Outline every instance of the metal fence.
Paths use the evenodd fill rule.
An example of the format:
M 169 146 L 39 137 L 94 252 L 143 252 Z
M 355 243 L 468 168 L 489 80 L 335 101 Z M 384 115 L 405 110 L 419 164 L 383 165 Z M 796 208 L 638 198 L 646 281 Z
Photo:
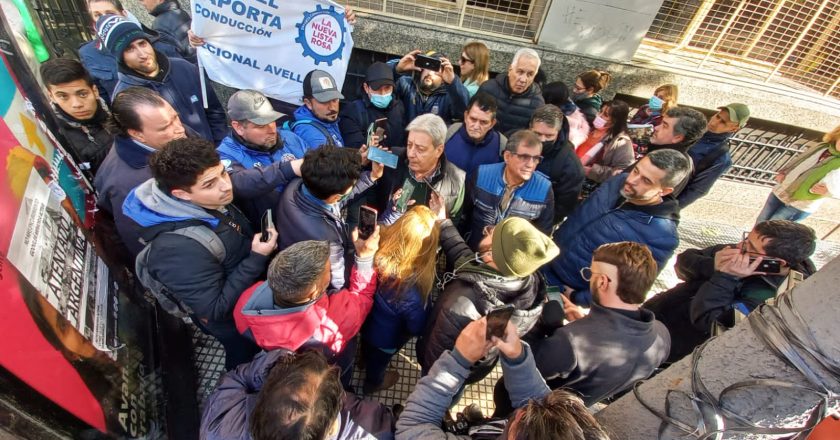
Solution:
M 87 12 L 86 0 L 29 0 L 29 4 L 40 25 L 45 42 L 49 47 L 50 51 L 58 56 L 71 56 L 76 57 L 78 47 L 84 42 L 92 39 L 91 19 Z
M 665 0 L 646 36 L 646 43 L 666 46 L 672 51 L 697 54 L 698 68 L 713 62 L 749 64 L 766 82 L 790 80 L 826 96 L 840 98 L 840 1 L 830 0 Z
M 534 42 L 537 38 L 551 0 L 349 0 L 347 3 L 363 11 L 371 12 L 454 28 L 460 28 L 522 41 Z

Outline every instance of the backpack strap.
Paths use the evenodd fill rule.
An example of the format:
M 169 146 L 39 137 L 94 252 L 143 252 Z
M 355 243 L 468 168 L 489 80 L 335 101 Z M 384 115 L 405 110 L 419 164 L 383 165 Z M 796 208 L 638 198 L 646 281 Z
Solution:
M 209 227 L 202 225 L 194 225 L 172 231 L 164 232 L 168 234 L 178 235 L 190 238 L 201 244 L 221 263 L 226 258 L 226 250 L 223 243 L 216 233 L 212 231 Z
M 300 120 L 296 120 L 290 124 L 290 130 L 293 131 L 295 127 L 301 124 L 308 124 L 312 126 L 318 130 L 325 138 L 327 144 L 335 146 L 335 142 L 331 134 L 321 125 L 310 119 L 302 119 Z
M 445 139 L 445 142 L 448 142 L 457 132 L 463 125 L 463 123 L 452 123 L 448 128 Z

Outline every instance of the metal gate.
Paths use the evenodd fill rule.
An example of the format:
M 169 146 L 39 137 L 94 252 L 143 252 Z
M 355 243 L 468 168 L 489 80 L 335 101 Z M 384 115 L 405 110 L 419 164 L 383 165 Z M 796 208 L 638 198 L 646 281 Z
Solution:
M 77 57 L 77 50 L 81 44 L 93 38 L 91 20 L 87 8 L 85 0 L 30 0 L 29 5 L 37 19 L 44 41 L 51 53 L 60 56 L 68 56 Z

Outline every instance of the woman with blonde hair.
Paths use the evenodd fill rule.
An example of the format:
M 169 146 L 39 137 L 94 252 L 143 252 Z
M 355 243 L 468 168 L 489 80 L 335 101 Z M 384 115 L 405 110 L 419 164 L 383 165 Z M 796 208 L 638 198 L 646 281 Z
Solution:
M 572 98 L 574 102 L 585 116 L 590 126 L 601 109 L 602 103 L 602 99 L 598 92 L 607 87 L 611 80 L 611 73 L 599 70 L 590 70 L 577 76 L 572 91 L 573 95 Z
M 489 50 L 485 44 L 480 42 L 475 41 L 467 44 L 463 47 L 460 57 L 460 77 L 471 98 L 476 93 L 480 85 L 489 79 Z
M 652 97 L 650 98 L 648 103 L 639 108 L 629 122 L 631 124 L 650 124 L 657 127 L 662 122 L 662 116 L 671 108 L 677 107 L 678 93 L 678 87 L 674 84 L 665 84 L 656 88 Z
M 409 210 L 392 225 L 382 227 L 380 234 L 380 245 L 373 262 L 379 279 L 373 306 L 362 331 L 363 355 L 366 366 L 366 376 L 363 390 L 367 394 L 390 388 L 400 379 L 396 370 L 386 370 L 390 360 L 412 336 L 419 335 L 424 329 L 429 308 L 429 297 L 435 281 L 436 259 L 440 229 L 431 210 L 425 206 L 415 206 Z
M 830 132 L 824 135 L 823 142 L 806 150 L 782 168 L 774 178 L 778 184 L 774 187 L 756 221 L 758 223 L 768 220 L 779 219 L 800 222 L 818 209 L 826 198 L 840 198 L 840 124 Z

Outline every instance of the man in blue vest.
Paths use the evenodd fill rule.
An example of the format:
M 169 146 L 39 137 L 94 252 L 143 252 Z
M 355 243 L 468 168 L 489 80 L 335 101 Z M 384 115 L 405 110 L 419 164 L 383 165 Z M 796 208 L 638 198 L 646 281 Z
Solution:
M 550 235 L 553 224 L 554 208 L 554 198 L 550 180 L 536 169 L 541 159 L 542 143 L 536 134 L 528 130 L 519 130 L 511 136 L 503 153 L 504 163 L 480 165 L 467 184 L 467 191 L 462 230 L 469 233 L 467 241 L 471 248 L 476 249 L 488 226 L 494 226 L 507 217 L 521 217 L 531 221 L 534 226 L 546 235 Z
M 344 143 L 339 126 L 339 100 L 344 98 L 337 86 L 335 79 L 327 72 L 320 70 L 312 70 L 305 76 L 303 86 L 303 99 L 304 105 L 298 108 L 294 113 L 294 121 L 291 125 L 292 131 L 303 139 L 310 148 L 317 148 L 325 144 L 332 144 L 338 147 L 343 147 Z

